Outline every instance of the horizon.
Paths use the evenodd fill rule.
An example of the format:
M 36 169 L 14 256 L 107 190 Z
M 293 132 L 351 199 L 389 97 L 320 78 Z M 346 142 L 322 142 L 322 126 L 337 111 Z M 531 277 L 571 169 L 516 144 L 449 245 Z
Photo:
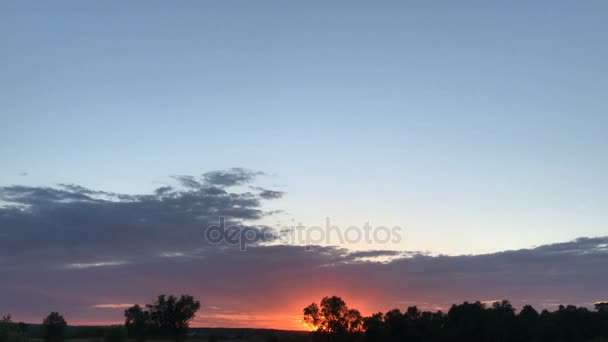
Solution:
M 195 319 L 189 323 L 189 328 L 194 329 L 240 329 L 263 330 L 275 330 L 301 332 L 309 332 L 314 331 L 314 327 L 308 325 L 302 321 L 302 317 L 298 316 L 298 323 L 301 329 L 284 328 L 275 328 L 240 326 L 225 326 L 203 325 L 197 325 Z M 106 321 L 102 322 L 68 322 L 68 327 L 104 327 L 119 326 L 125 323 L 124 319 L 111 322 Z M 478 300 L 466 300 L 460 303 L 453 303 L 454 307 L 463 304 L 469 304 L 480 303 L 487 308 L 491 307 L 491 305 L 509 299 L 501 299 L 499 300 L 480 301 Z M 537 312 L 547 311 L 555 313 L 559 311 L 559 306 L 565 307 L 572 304 L 564 304 L 555 304 L 552 308 L 543 308 Z M 364 317 L 368 317 L 377 312 L 383 313 L 395 309 L 399 310 L 409 308 L 410 306 L 404 308 L 392 307 L 365 314 L 363 314 Z M 595 304 L 608 303 L 608 301 L 600 301 L 587 305 L 580 306 L 578 307 L 593 310 Z M 450 308 L 434 308 L 437 310 L 420 310 L 423 312 L 436 312 L 447 313 Z M 42 323 L 28 322 L 20 322 L 30 325 L 42 325 Z M 522 308 L 514 307 L 516 315 L 520 312 Z M 128 305 L 130 307 L 138 304 Z M 417 305 L 413 305 L 411 307 L 418 307 Z M 280 317 L 285 318 L 282 314 Z M 525 303 L 522 307 L 526 305 Z
M 0 285 L 0 315 L 11 314 L 16 320 L 38 322 L 51 311 L 58 311 L 70 322 L 124 322 L 123 311 L 131 305 L 146 303 L 159 294 L 190 294 L 202 302 L 192 326 L 288 329 L 304 326 L 301 309 L 325 296 L 338 295 L 364 315 L 412 305 L 431 311 L 468 301 L 511 300 L 515 308 L 530 304 L 539 310 L 570 304 L 592 308 L 595 302 L 607 302 L 608 260 L 608 104 L 604 100 L 608 86 L 607 3 L 570 1 L 503 4 L 467 1 L 458 4 L 389 1 L 379 4 L 356 1 L 285 3 L 273 1 L 197 2 L 95 3 L 64 0 L 57 3 L 3 2 L 0 6 L 0 34 L 6 50 L 0 60 L 0 236 L 0 272 L 9 276 Z

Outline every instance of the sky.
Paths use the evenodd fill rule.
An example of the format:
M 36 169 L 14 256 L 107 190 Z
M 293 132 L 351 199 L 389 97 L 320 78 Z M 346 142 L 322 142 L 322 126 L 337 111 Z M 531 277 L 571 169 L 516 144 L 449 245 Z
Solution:
M 163 292 L 195 294 L 204 304 L 195 325 L 301 328 L 301 307 L 335 293 L 365 313 L 416 304 L 435 310 L 463 300 L 511 299 L 517 305 L 528 303 L 550 308 L 563 301 L 583 306 L 607 299 L 598 284 L 605 283 L 608 234 L 608 117 L 606 100 L 608 62 L 608 4 L 601 1 L 520 2 L 498 3 L 467 1 L 461 3 L 409 1 L 363 2 L 183 1 L 176 4 L 161 1 L 57 2 L 3 1 L 0 7 L 0 270 L 10 278 L 0 284 L 0 311 L 10 311 L 17 320 L 38 321 L 51 310 L 62 310 L 70 323 L 118 323 L 125 305 L 144 302 Z M 216 245 L 204 240 L 206 230 L 220 219 L 255 232 L 283 232 L 292 225 L 324 226 L 327 218 L 342 232 L 350 226 L 399 227 L 400 238 L 390 243 L 323 241 L 309 251 L 299 243 L 287 243 L 277 235 L 264 239 L 259 233 L 244 252 L 237 245 Z

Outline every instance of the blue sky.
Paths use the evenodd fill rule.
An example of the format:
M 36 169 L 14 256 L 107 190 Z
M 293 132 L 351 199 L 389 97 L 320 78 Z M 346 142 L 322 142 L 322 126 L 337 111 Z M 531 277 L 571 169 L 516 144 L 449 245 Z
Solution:
M 261 185 L 285 191 L 287 195 L 267 208 L 285 210 L 289 213 L 263 219 L 270 224 L 289 224 L 291 217 L 310 225 L 323 223 L 327 215 L 338 225 L 382 224 L 406 226 L 402 249 L 454 254 L 489 252 L 570 240 L 579 236 L 606 236 L 608 217 L 608 116 L 605 98 L 608 87 L 607 4 L 599 1 L 487 3 L 359 2 L 183 2 L 39 3 L 14 1 L 0 4 L 0 132 L 1 184 L 45 185 L 72 183 L 103 190 L 130 193 L 150 192 L 177 174 L 196 174 L 238 166 L 266 172 Z

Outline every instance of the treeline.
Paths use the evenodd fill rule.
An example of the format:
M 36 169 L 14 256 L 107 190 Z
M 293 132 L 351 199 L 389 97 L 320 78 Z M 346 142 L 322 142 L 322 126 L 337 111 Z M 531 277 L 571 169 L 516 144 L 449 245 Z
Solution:
M 130 339 L 142 342 L 151 339 L 168 339 L 178 342 L 185 338 L 190 322 L 200 308 L 200 302 L 188 295 L 183 295 L 179 298 L 173 296 L 160 295 L 154 302 L 143 307 L 136 305 L 124 311 L 125 324 L 108 327 L 68 327 L 66 320 L 58 312 L 53 312 L 47 316 L 40 326 L 23 323 L 14 323 L 9 315 L 0 318 L 0 342 L 26 342 L 29 338 L 42 339 L 46 342 L 62 342 L 68 339 L 101 337 L 107 342 L 125 342 Z
M 309 336 L 294 333 L 276 334 L 266 334 L 265 341 L 297 341 L 364 342 L 372 341 L 449 342 L 457 341 L 502 342 L 528 341 L 533 342 L 565 342 L 608 341 L 608 303 L 596 303 L 594 310 L 570 305 L 560 307 L 555 311 L 536 311 L 531 305 L 524 306 L 518 313 L 508 300 L 496 302 L 488 306 L 480 302 L 453 305 L 447 312 L 420 311 L 415 305 L 404 310 L 394 309 L 384 313 L 380 312 L 367 317 L 362 316 L 358 310 L 348 307 L 340 297 L 324 297 L 319 304 L 313 303 L 303 309 L 303 321 L 315 329 Z M 42 339 L 46 342 L 61 342 L 71 338 L 101 337 L 107 342 L 117 342 L 157 340 L 171 340 L 178 342 L 186 338 L 190 322 L 200 308 L 200 303 L 187 294 L 180 297 L 160 295 L 153 303 L 143 306 L 136 305 L 124 311 L 125 324 L 111 327 L 68 327 L 66 320 L 57 312 L 50 313 L 39 326 L 13 322 L 9 315 L 0 318 L 0 342 L 27 342 L 29 338 Z M 224 338 L 210 333 L 206 338 L 210 341 L 218 341 Z
M 27 341 L 29 337 L 42 338 L 47 342 L 59 342 L 64 339 L 67 323 L 63 317 L 56 312 L 52 312 L 47 317 L 43 319 L 42 325 L 37 329 L 31 329 L 32 325 L 21 322 L 17 323 L 14 323 L 10 315 L 3 316 L 0 320 L 0 342 L 23 342 Z
M 608 341 L 608 303 L 596 303 L 594 312 L 584 307 L 561 306 L 555 311 L 542 310 L 540 313 L 528 304 L 518 314 L 509 301 L 505 300 L 496 302 L 489 306 L 479 302 L 461 304 L 452 306 L 447 313 L 440 311 L 435 312 L 421 311 L 415 306 L 409 307 L 403 312 L 397 309 L 364 317 L 355 309 L 350 309 L 340 297 L 324 297 L 319 306 L 315 302 L 304 309 L 304 321 L 315 328 L 314 337 L 320 341 L 411 341 L 415 342 L 448 341 L 494 341 L 498 342 L 527 341 L 549 342 L 558 341 Z

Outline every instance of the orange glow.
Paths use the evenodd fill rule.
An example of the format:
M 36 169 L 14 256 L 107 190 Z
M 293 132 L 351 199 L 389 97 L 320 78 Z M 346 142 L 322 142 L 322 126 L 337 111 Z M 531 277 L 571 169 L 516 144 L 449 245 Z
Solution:
M 232 328 L 257 328 L 304 331 L 314 331 L 316 327 L 309 325 L 303 321 L 303 309 L 313 302 L 319 303 L 323 297 L 335 295 L 342 297 L 349 307 L 357 309 L 364 317 L 380 311 L 387 311 L 394 308 L 381 303 L 394 303 L 404 309 L 406 305 L 396 299 L 390 299 L 384 298 L 382 293 L 368 291 L 364 293 L 359 289 L 353 289 L 341 284 L 335 284 L 330 291 L 322 284 L 311 283 L 306 289 L 295 289 L 288 293 L 278 292 L 271 298 L 260 297 L 250 298 L 239 298 L 231 296 L 220 298 L 212 293 L 193 293 L 203 304 L 195 318 L 191 323 L 191 327 Z M 108 325 L 124 323 L 123 312 L 126 306 L 125 301 L 113 300 L 106 297 L 103 303 L 89 306 L 96 310 L 95 314 L 82 320 L 67 313 L 66 318 L 71 325 Z M 414 304 L 424 302 L 408 298 Z

